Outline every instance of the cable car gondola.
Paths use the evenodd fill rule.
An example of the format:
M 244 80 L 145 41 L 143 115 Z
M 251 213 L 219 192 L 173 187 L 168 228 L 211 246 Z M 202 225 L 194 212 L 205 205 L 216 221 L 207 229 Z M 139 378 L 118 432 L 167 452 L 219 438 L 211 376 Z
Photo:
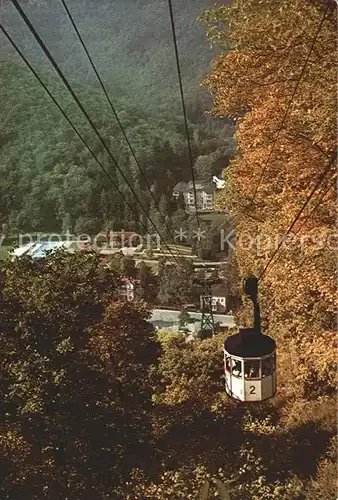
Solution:
M 274 396 L 276 392 L 276 342 L 270 337 L 261 333 L 259 304 L 258 303 L 258 279 L 254 277 L 249 277 L 244 282 L 244 292 L 246 296 L 252 300 L 254 307 L 254 328 L 240 328 L 238 333 L 227 338 L 224 343 L 225 390 L 230 397 L 238 401 L 245 402 L 260 402 L 268 399 Z

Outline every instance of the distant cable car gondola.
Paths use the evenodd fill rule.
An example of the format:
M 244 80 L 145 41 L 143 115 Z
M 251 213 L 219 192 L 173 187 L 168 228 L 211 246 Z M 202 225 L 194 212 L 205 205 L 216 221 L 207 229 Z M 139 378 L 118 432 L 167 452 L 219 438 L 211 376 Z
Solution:
M 254 307 L 254 328 L 240 328 L 238 333 L 227 338 L 224 343 L 225 387 L 226 392 L 230 397 L 243 402 L 263 401 L 274 396 L 276 392 L 276 342 L 270 337 L 261 333 L 260 320 L 260 314 L 258 300 L 258 279 L 253 277 L 244 280 L 244 293 L 253 301 Z

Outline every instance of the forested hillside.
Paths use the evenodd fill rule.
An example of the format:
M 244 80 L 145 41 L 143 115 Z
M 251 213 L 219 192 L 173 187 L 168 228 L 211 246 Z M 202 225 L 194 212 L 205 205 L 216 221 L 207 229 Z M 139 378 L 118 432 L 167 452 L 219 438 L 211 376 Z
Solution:
M 1 498 L 8 500 L 31 499 L 56 500 L 165 500 L 221 498 L 235 500 L 337 500 L 336 299 L 336 229 L 335 220 L 337 80 L 337 6 L 334 0 L 235 0 L 230 7 L 216 6 L 201 16 L 210 39 L 222 49 L 202 82 L 211 95 L 213 119 L 204 117 L 201 111 L 189 115 L 197 170 L 221 171 L 229 156 L 230 118 L 236 122 L 237 152 L 223 173 L 227 185 L 218 199 L 220 210 L 230 211 L 236 220 L 236 266 L 231 266 L 226 285 L 236 288 L 238 276 L 258 276 L 263 330 L 277 342 L 277 394 L 268 401 L 244 404 L 229 398 L 224 390 L 223 346 L 228 333 L 188 343 L 181 333 L 154 332 L 149 323 L 150 312 L 144 301 L 117 302 L 116 295 L 121 276 L 133 261 L 119 258 L 112 267 L 103 266 L 95 252 L 57 253 L 40 260 L 23 258 L 3 263 L 0 292 L 0 400 L 2 405 L 0 435 Z M 5 126 L 2 133 L 1 198 L 3 217 L 23 228 L 57 227 L 94 228 L 101 224 L 135 222 L 77 141 L 26 70 L 11 60 L 3 68 L 2 105 Z M 174 228 L 181 214 L 169 202 L 170 189 L 179 176 L 189 176 L 181 114 L 172 106 L 171 113 L 156 114 L 149 100 L 146 111 L 131 101 L 125 109 L 124 121 L 162 207 L 167 207 Z M 109 140 L 139 193 L 145 196 L 144 187 L 103 101 L 98 101 L 90 83 L 73 82 L 105 137 Z M 41 66 L 41 72 L 77 120 L 122 187 L 126 188 L 56 79 Z M 179 277 L 177 273 L 164 272 L 165 261 L 160 260 L 162 296 L 174 293 L 176 302 L 186 294 L 191 264 L 181 270 L 186 278 L 172 291 L 162 285 Z M 252 326 L 252 312 L 245 303 L 239 314 L 240 325 Z M 47 14 L 43 0 L 31 9 Z M 217 497 L 216 486 L 221 479 L 224 483 Z M 147 198 L 153 216 L 156 211 Z
M 107 226 L 136 228 L 140 212 L 133 196 L 87 122 L 16 12 L 11 3 L 5 1 L 2 22 L 51 90 L 107 168 L 134 209 L 133 214 L 107 180 L 94 160 L 6 39 L 2 35 L 1 56 L 1 105 L 3 121 L 1 136 L 1 200 L 0 213 L 2 222 L 7 222 L 11 228 L 23 230 L 65 230 L 95 232 Z M 121 122 L 158 203 L 169 218 L 178 207 L 171 204 L 172 187 L 180 180 L 189 180 L 191 176 L 167 2 L 121 1 L 113 2 L 69 2 L 69 7 L 108 90 Z M 114 117 L 62 6 L 61 2 L 42 1 L 21 3 L 25 10 L 86 108 L 124 173 L 128 177 L 148 212 L 155 216 L 153 202 Z M 213 52 L 197 19 L 202 9 L 208 6 L 208 1 L 174 3 L 174 12 L 193 155 L 197 176 L 208 178 L 215 173 L 220 173 L 233 153 L 233 128 L 229 120 L 212 120 L 204 115 L 209 106 L 209 98 L 206 91 L 200 88 L 200 79 L 209 67 Z
M 143 110 L 158 116 L 158 107 L 169 110 L 180 102 L 179 91 L 167 0 L 117 0 L 113 2 L 106 0 L 69 0 L 67 4 L 82 35 L 114 98 L 118 100 L 125 98 L 130 104 L 142 106 Z M 99 86 L 91 69 L 89 63 L 60 1 L 48 0 L 24 0 L 21 4 L 67 76 L 74 80 L 99 90 Z M 200 85 L 200 81 L 217 49 L 211 49 L 202 26 L 196 20 L 203 10 L 213 5 L 213 0 L 173 1 L 173 10 L 184 83 L 188 100 L 195 100 L 195 93 Z M 7 0 L 3 4 L 3 21 L 33 61 L 45 69 L 52 69 L 41 50 L 11 3 Z M 7 57 L 12 56 L 13 50 L 5 43 L 2 47 L 2 53 Z M 222 0 L 222 4 L 230 3 Z

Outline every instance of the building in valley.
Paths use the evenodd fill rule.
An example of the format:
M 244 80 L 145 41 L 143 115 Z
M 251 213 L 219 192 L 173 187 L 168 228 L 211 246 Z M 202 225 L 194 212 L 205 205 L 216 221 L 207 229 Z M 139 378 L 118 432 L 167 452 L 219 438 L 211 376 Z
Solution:
M 212 308 L 213 312 L 220 313 L 225 313 L 227 310 L 227 297 L 228 293 L 227 289 L 224 284 L 216 284 L 211 287 L 212 301 Z M 201 299 L 201 307 L 202 305 L 202 297 Z
M 19 258 L 28 256 L 35 260 L 44 258 L 47 255 L 61 249 L 69 252 L 73 252 L 74 242 L 70 241 L 41 241 L 36 242 L 31 242 L 19 247 L 14 249 L 10 254 L 11 259 Z
M 118 296 L 118 299 L 122 301 L 132 301 L 135 299 L 136 295 L 137 286 L 139 285 L 139 281 L 128 277 L 123 277 L 121 278 L 120 278 L 117 292 Z
M 196 193 L 197 201 L 196 205 L 199 212 L 204 212 L 206 213 L 214 211 L 214 194 L 216 189 L 213 183 L 202 184 L 201 182 L 195 182 Z M 173 191 L 173 195 L 174 199 L 178 200 L 181 194 L 183 197 L 186 211 L 190 213 L 195 212 L 195 195 L 193 183 L 192 181 L 187 182 L 189 183 L 180 182 L 174 187 Z

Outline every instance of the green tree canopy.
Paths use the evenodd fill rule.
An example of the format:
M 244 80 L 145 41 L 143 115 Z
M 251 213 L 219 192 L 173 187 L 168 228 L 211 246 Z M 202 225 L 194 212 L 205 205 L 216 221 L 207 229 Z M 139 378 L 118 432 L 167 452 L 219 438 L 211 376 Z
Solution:
M 36 496 L 40 498 L 106 498 L 113 494 L 112 489 L 131 468 L 140 465 L 143 456 L 149 453 L 148 444 L 151 433 L 150 415 L 152 386 L 149 370 L 156 360 L 158 349 L 151 326 L 146 320 L 150 314 L 144 306 L 112 302 L 116 285 L 116 275 L 100 265 L 97 257 L 92 254 L 71 255 L 61 253 L 38 262 L 25 259 L 7 263 L 3 271 L 4 284 L 1 293 L 0 332 L 1 357 L 0 362 L 1 377 L 2 425 L 0 434 L 2 467 L 5 475 L 2 491 L 3 498 L 28 498 Z

